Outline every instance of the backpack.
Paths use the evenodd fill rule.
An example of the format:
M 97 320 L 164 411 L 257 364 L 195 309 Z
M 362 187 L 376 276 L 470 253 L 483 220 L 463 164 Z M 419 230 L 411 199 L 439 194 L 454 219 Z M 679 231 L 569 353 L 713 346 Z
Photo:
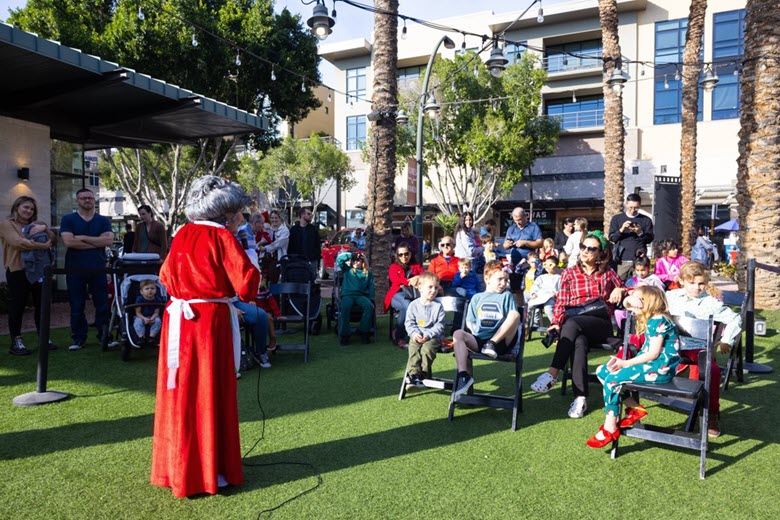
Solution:
M 708 249 L 698 241 L 697 241 L 692 248 L 691 253 L 691 260 L 699 262 L 707 266 L 711 265 L 710 264 L 710 258 Z

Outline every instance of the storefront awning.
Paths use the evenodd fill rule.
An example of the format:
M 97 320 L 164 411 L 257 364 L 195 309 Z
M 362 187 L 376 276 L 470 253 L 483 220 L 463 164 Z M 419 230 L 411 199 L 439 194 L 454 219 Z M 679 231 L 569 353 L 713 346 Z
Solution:
M 191 144 L 202 138 L 257 133 L 268 129 L 265 119 L 228 105 L 156 79 L 56 42 L 42 38 L 0 22 L 0 65 L 4 78 L 0 85 L 0 115 L 50 126 L 52 138 L 85 145 L 84 149 L 97 149 L 116 146 L 137 147 L 155 143 Z

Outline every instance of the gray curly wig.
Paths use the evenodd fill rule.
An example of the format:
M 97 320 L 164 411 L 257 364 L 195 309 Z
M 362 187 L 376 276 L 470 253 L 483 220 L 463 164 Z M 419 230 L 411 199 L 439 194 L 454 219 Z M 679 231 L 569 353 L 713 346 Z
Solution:
M 195 180 L 187 195 L 187 205 L 185 209 L 185 215 L 190 221 L 205 220 L 224 223 L 226 214 L 240 212 L 251 202 L 251 198 L 247 195 L 241 186 L 217 176 L 204 176 Z

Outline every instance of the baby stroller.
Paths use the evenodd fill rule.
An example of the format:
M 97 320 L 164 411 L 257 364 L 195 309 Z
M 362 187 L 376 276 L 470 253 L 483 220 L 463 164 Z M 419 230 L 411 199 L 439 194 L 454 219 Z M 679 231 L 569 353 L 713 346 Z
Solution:
M 119 345 L 121 358 L 124 362 L 130 359 L 131 348 L 156 347 L 159 340 L 159 335 L 152 341 L 146 341 L 138 336 L 132 326 L 138 305 L 134 304 L 140 293 L 140 281 L 152 279 L 156 282 L 158 294 L 167 302 L 167 294 L 157 275 L 161 263 L 157 254 L 131 253 L 116 259 L 112 278 L 114 291 L 109 329 L 114 339 L 112 346 Z M 148 303 L 147 305 L 160 307 L 160 319 L 164 310 L 165 304 Z
M 310 304 L 310 310 L 308 320 L 309 333 L 315 335 L 320 333 L 322 326 L 320 285 L 316 283 L 317 273 L 312 268 L 307 259 L 301 255 L 287 255 L 280 260 L 281 270 L 280 282 L 285 282 L 310 284 L 311 289 Z M 293 295 L 281 302 L 283 313 L 291 311 L 299 316 L 303 316 L 306 306 L 306 297 Z M 285 305 L 289 306 L 287 310 L 283 309 Z

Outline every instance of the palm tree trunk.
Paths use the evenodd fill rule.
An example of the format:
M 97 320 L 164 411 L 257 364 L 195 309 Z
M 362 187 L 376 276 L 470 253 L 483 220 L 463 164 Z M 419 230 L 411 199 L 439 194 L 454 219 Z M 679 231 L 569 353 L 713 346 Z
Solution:
M 780 175 L 780 104 L 780 66 L 776 58 L 780 53 L 780 11 L 775 0 L 748 0 L 746 8 L 743 66 L 740 82 L 742 93 L 742 101 L 737 183 L 737 195 L 739 224 L 740 264 L 747 258 L 755 258 L 758 262 L 780 267 Z M 756 275 L 755 303 L 758 308 L 780 309 L 780 276 L 758 268 Z M 738 270 L 740 286 L 744 290 L 744 273 Z
M 707 0 L 691 0 L 685 46 L 683 54 L 682 87 L 681 142 L 680 174 L 681 188 L 681 244 L 683 255 L 690 257 L 691 248 L 696 239 L 695 220 L 696 162 L 697 144 L 697 126 L 699 91 L 698 84 L 700 72 L 699 57 L 702 45 Z
M 387 117 L 373 123 L 372 134 L 370 171 L 368 187 L 367 236 L 367 246 L 370 266 L 375 276 L 376 296 L 376 308 L 382 309 L 384 296 L 388 289 L 388 273 L 391 255 L 392 241 L 392 221 L 394 206 L 396 159 L 396 122 L 394 117 Z M 392 111 L 397 104 L 397 22 L 398 0 L 375 0 L 374 5 L 377 10 L 374 20 L 375 28 L 373 64 L 374 79 L 373 83 L 372 106 L 373 110 Z
M 605 131 L 604 156 L 604 218 L 603 229 L 608 231 L 611 218 L 622 211 L 625 187 L 624 180 L 624 129 L 622 99 L 620 94 L 613 91 L 605 81 L 620 62 L 621 54 L 618 32 L 618 18 L 616 0 L 599 0 L 598 4 L 600 21 L 602 32 L 603 55 L 605 59 L 603 92 L 604 100 L 604 127 Z

